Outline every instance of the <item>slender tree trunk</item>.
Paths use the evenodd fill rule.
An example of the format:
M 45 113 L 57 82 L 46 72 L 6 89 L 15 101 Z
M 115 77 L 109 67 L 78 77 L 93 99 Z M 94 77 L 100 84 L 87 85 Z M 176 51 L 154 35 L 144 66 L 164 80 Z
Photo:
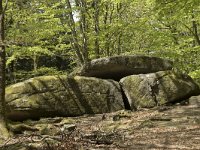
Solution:
M 2 1 L 2 0 L 0 2 L 0 143 L 2 143 L 2 139 L 3 140 L 9 136 L 8 131 L 6 127 L 5 110 L 5 52 L 4 35 L 4 16 L 5 10 L 3 10 Z
M 119 33 L 118 38 L 117 49 L 117 53 L 119 56 L 122 52 L 121 43 L 122 45 L 121 41 L 122 33 Z
M 122 50 L 121 49 L 121 43 L 122 33 L 120 29 L 119 29 L 118 33 L 117 46 L 117 54 L 120 55 Z M 122 15 L 121 14 L 122 4 L 121 3 L 117 3 L 117 22 L 119 23 L 120 20 Z
M 82 50 L 84 61 L 84 62 L 86 65 L 89 60 L 88 47 L 88 37 L 87 35 L 88 27 L 86 19 L 87 7 L 86 2 L 87 1 L 83 0 L 78 1 L 76 0 L 76 3 L 79 8 L 80 6 L 81 11 L 80 9 L 80 19 L 79 21 L 80 25 L 80 29 L 82 36 Z
M 104 29 L 106 33 L 105 34 L 105 46 L 104 46 L 106 51 L 106 55 L 109 56 L 110 54 L 109 49 L 108 36 L 107 30 L 108 16 L 108 11 L 109 7 L 107 2 L 105 5 L 104 23 Z
M 106 39 L 105 43 L 105 47 L 106 53 L 107 56 L 111 56 L 112 55 L 111 48 L 111 41 L 112 43 L 111 39 L 111 35 L 110 37 L 111 33 L 109 31 L 109 25 L 112 24 L 113 19 L 113 15 L 115 7 L 113 3 L 108 2 L 108 3 L 105 4 L 106 13 L 105 14 L 104 20 L 105 32 L 106 32 L 105 35 L 105 41 Z
M 94 0 L 94 22 L 95 36 L 95 57 L 98 58 L 100 57 L 100 53 L 99 42 L 99 3 L 102 1 L 98 0 Z
M 76 29 L 75 22 L 73 16 L 72 8 L 71 5 L 70 0 L 67 0 L 66 3 L 67 3 L 68 19 L 68 25 L 70 28 L 71 32 L 72 36 L 71 34 L 72 37 L 70 41 L 72 46 L 75 51 L 78 58 L 81 64 L 85 63 L 84 62 L 84 60 L 81 50 L 81 46 L 79 45 L 77 32 Z
M 33 60 L 33 68 L 35 72 L 38 68 L 38 56 L 35 54 L 34 53 Z

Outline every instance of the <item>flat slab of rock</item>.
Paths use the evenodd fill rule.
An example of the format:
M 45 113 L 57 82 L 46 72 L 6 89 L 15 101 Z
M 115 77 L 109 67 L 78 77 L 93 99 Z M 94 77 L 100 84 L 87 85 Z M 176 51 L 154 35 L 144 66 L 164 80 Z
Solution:
M 93 60 L 86 65 L 82 67 L 79 71 L 75 73 L 82 76 L 95 77 L 106 79 L 113 79 L 118 81 L 122 78 L 129 75 L 147 73 L 151 73 L 159 71 L 170 70 L 172 69 L 172 62 L 168 60 L 160 59 L 162 58 L 143 56 L 134 56 L 128 55 L 130 56 L 118 56 L 103 58 Z
M 149 108 L 164 104 L 182 100 L 186 99 L 194 95 L 196 95 L 200 93 L 199 88 L 197 84 L 192 80 L 192 78 L 187 75 L 179 74 L 180 73 L 175 73 L 172 71 L 159 71 L 161 72 L 147 74 L 133 75 L 124 78 L 119 81 L 132 109 L 143 108 Z
M 105 80 L 101 79 L 76 76 L 73 78 L 67 78 L 67 76 L 41 76 L 24 81 L 10 86 L 6 88 L 6 100 L 8 112 L 7 115 L 9 119 L 16 120 L 22 120 L 32 118 L 46 117 L 57 116 L 78 116 L 84 114 L 91 114 L 104 113 L 111 112 L 119 110 L 124 109 L 124 106 L 120 87 L 118 83 L 112 80 Z

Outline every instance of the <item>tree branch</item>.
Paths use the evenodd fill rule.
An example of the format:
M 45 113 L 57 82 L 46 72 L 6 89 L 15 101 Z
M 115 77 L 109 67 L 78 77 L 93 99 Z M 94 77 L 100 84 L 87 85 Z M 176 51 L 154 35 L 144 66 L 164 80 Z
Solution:
M 6 2 L 5 6 L 3 10 L 3 14 L 4 16 L 7 9 L 8 4 L 8 0 L 6 0 Z

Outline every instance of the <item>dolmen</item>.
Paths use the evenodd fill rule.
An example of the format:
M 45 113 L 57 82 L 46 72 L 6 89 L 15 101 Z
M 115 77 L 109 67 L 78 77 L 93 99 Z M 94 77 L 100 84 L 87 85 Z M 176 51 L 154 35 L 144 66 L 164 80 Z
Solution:
M 37 119 L 41 117 L 70 116 L 79 116 L 85 114 L 91 114 L 108 113 L 124 109 L 138 110 L 140 108 L 151 108 L 176 102 L 182 101 L 196 95 L 200 94 L 200 90 L 198 86 L 191 77 L 185 74 L 175 72 L 172 70 L 173 64 L 171 61 L 155 57 L 139 56 L 132 56 L 118 56 L 96 59 L 83 66 L 69 75 L 53 76 L 43 76 L 32 78 L 28 80 L 11 85 L 6 88 L 6 98 L 7 112 L 6 114 L 9 119 L 14 120 Z

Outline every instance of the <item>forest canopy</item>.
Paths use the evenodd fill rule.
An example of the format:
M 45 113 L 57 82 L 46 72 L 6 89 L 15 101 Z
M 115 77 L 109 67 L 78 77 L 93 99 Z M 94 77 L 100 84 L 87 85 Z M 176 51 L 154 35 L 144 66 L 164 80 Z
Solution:
M 6 64 L 7 84 L 13 83 L 35 76 L 47 74 L 60 74 L 69 72 L 76 66 L 82 65 L 93 59 L 109 56 L 122 55 L 141 55 L 156 56 L 174 61 L 177 70 L 188 73 L 194 77 L 199 79 L 200 69 L 200 31 L 199 27 L 200 23 L 200 9 L 199 0 L 175 0 L 177 1 L 166 0 L 90 0 L 9 0 L 6 13 L 5 20 L 6 58 Z

